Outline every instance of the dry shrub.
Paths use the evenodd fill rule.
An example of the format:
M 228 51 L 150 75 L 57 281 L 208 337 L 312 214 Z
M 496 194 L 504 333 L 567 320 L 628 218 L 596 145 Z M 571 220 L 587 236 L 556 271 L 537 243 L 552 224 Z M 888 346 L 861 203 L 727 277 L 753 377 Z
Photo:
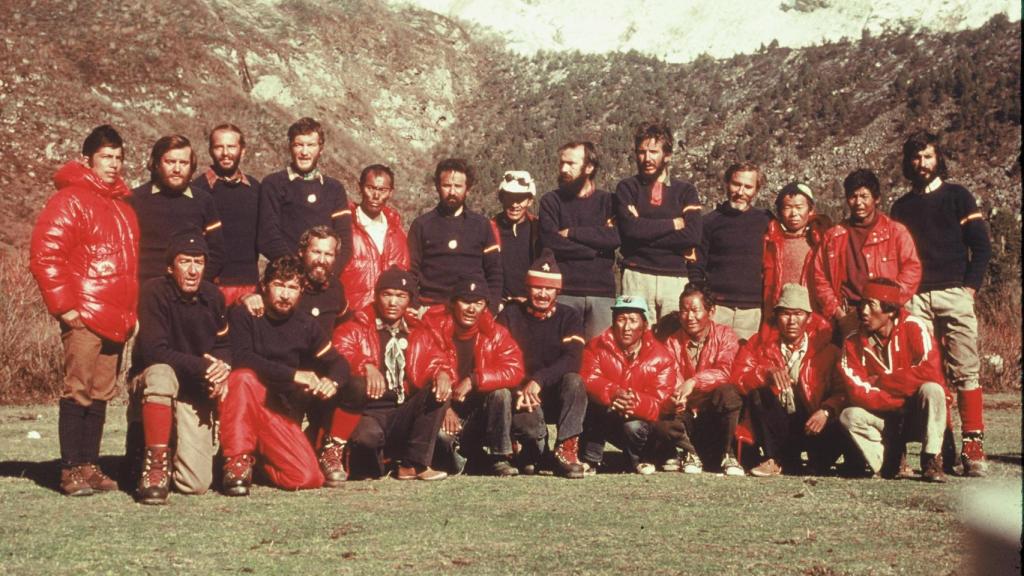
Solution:
M 4 254 L 0 261 L 0 404 L 10 404 L 49 401 L 56 397 L 60 389 L 63 359 L 58 326 L 45 309 L 37 286 L 27 268 L 27 258 L 23 251 Z
M 977 311 L 979 322 L 979 354 L 981 358 L 981 381 L 984 388 L 991 391 L 1015 391 L 1021 389 L 1022 370 L 1021 366 L 1022 326 L 1021 285 L 1019 281 L 1006 283 L 983 290 L 977 302 Z

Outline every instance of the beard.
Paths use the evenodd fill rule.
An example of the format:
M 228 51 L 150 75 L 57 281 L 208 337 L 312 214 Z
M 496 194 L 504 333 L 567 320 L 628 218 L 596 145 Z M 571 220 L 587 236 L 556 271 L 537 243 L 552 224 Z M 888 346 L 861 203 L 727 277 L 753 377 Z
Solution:
M 579 193 L 583 188 L 586 183 L 588 178 L 586 174 L 581 172 L 581 174 L 574 179 L 563 173 L 559 173 L 558 182 L 561 189 L 575 193 Z
M 157 184 L 160 189 L 169 192 L 176 193 L 180 193 L 184 191 L 189 187 L 191 179 L 191 175 L 184 177 L 180 185 L 174 185 L 170 183 L 165 175 L 159 173 Z
M 214 162 L 211 167 L 216 175 L 223 178 L 227 178 L 233 176 L 238 172 L 240 160 L 238 157 L 233 157 L 230 168 L 224 168 L 218 160 Z

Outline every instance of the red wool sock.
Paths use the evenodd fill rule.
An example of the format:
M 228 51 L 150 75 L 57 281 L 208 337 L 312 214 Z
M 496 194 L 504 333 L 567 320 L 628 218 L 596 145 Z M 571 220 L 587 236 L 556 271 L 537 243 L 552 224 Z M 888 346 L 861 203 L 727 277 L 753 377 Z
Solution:
M 362 415 L 349 412 L 339 408 L 336 408 L 333 415 L 330 431 L 330 436 L 341 440 L 346 441 L 350 438 L 353 431 L 360 421 Z
M 984 432 L 983 409 L 983 392 L 981 387 L 966 391 L 960 390 L 957 391 L 958 401 L 958 407 L 961 420 L 961 429 L 964 434 L 974 432 Z
M 142 408 L 142 414 L 145 442 L 146 447 L 155 446 L 165 446 L 169 444 L 171 433 L 171 428 L 173 419 L 172 415 L 171 406 L 149 402 L 144 402 Z

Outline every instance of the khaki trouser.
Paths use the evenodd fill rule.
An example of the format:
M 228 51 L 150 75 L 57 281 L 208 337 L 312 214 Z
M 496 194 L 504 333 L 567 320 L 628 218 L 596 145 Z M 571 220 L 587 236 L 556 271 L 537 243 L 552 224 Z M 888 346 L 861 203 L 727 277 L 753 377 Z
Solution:
M 718 304 L 715 308 L 713 319 L 714 323 L 726 325 L 732 328 L 739 339 L 744 340 L 748 339 L 756 333 L 759 327 L 762 313 L 760 308 L 756 308 L 742 309 L 725 306 Z
M 622 294 L 642 297 L 646 300 L 648 307 L 648 322 L 652 324 L 658 321 L 661 317 L 678 311 L 679 297 L 688 282 L 688 278 L 652 274 L 628 269 L 624 269 L 622 277 Z
M 65 371 L 61 398 L 70 398 L 80 405 L 89 407 L 93 400 L 109 401 L 115 396 L 119 360 L 125 345 L 102 338 L 86 328 L 72 328 L 61 323 L 62 331 L 61 337 L 64 349 Z
M 217 452 L 214 407 L 213 401 L 198 404 L 178 399 L 179 385 L 174 369 L 166 364 L 149 365 L 131 384 L 133 395 L 141 396 L 143 402 L 150 402 L 173 407 L 175 428 L 177 439 L 173 462 L 173 478 L 176 490 L 186 494 L 203 494 L 211 487 L 213 480 L 214 459 Z
M 926 321 L 931 333 L 939 342 L 943 350 L 943 358 L 948 375 L 953 383 L 961 390 L 971 390 L 979 387 L 980 363 L 978 353 L 978 322 L 975 314 L 973 297 L 962 286 L 940 290 L 934 290 L 914 295 L 905 307 L 909 313 Z
M 940 454 L 947 422 L 945 393 L 941 385 L 933 382 L 925 382 L 915 394 L 906 400 L 906 420 L 903 427 L 906 432 L 901 441 L 922 441 L 922 454 Z M 848 431 L 873 471 L 878 473 L 881 469 L 884 455 L 883 434 L 885 423 L 882 417 L 860 407 L 848 407 L 840 414 L 840 421 Z

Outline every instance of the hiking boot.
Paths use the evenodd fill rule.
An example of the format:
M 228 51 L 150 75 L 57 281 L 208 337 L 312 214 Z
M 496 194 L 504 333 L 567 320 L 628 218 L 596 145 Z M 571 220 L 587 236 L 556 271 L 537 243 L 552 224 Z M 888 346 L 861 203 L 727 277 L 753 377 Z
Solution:
M 166 504 L 168 498 L 170 482 L 169 451 L 167 446 L 154 446 L 145 448 L 140 477 L 138 483 L 138 499 L 141 504 L 150 505 L 161 505 Z
M 903 453 L 901 457 L 897 468 L 893 476 L 894 479 L 901 480 L 918 478 L 918 475 L 913 470 L 908 463 L 906 453 Z
M 731 455 L 728 455 L 723 458 L 721 466 L 722 473 L 726 476 L 745 476 L 744 470 L 740 465 L 735 457 Z
M 584 467 L 578 457 L 578 436 L 574 436 L 557 443 L 554 450 L 555 473 L 566 478 L 579 479 L 584 477 Z
M 229 496 L 249 496 L 253 472 L 252 468 L 255 462 L 254 458 L 248 454 L 241 454 L 227 458 L 223 468 L 223 472 L 222 485 L 224 493 Z
M 492 475 L 500 477 L 511 477 L 519 475 L 519 470 L 513 466 L 506 456 L 495 456 L 492 461 L 490 470 Z
M 82 466 L 73 466 L 71 467 L 62 468 L 60 487 L 62 492 L 68 496 L 88 496 L 94 494 L 94 490 L 82 475 Z
M 119 488 L 117 482 L 102 472 L 102 471 L 96 464 L 87 464 L 80 467 L 83 477 L 93 490 L 104 492 L 115 491 Z
M 682 472 L 685 474 L 700 474 L 703 470 L 702 461 L 696 453 L 687 451 L 683 453 L 682 462 Z
M 447 479 L 448 475 L 446 472 L 435 470 L 428 466 L 409 466 L 399 465 L 397 472 L 397 479 L 402 481 L 409 480 L 435 481 Z
M 983 445 L 983 435 L 979 433 L 964 436 L 960 458 L 963 466 L 963 475 L 970 477 L 983 477 L 987 475 L 988 469 L 988 465 L 985 455 Z
M 942 458 L 941 454 L 934 455 L 921 453 L 922 479 L 927 482 L 938 483 L 944 483 L 948 480 L 944 471 L 943 472 Z
M 645 462 L 639 462 L 635 467 L 636 473 L 645 476 L 654 474 L 656 472 L 656 468 L 654 464 Z
M 772 477 L 782 475 L 782 467 L 772 458 L 770 458 L 750 470 L 750 474 L 755 477 Z
M 343 485 L 347 478 L 347 473 L 345 467 L 345 442 L 333 437 L 329 437 L 325 440 L 318 459 L 319 465 L 324 477 L 324 486 L 331 488 Z

